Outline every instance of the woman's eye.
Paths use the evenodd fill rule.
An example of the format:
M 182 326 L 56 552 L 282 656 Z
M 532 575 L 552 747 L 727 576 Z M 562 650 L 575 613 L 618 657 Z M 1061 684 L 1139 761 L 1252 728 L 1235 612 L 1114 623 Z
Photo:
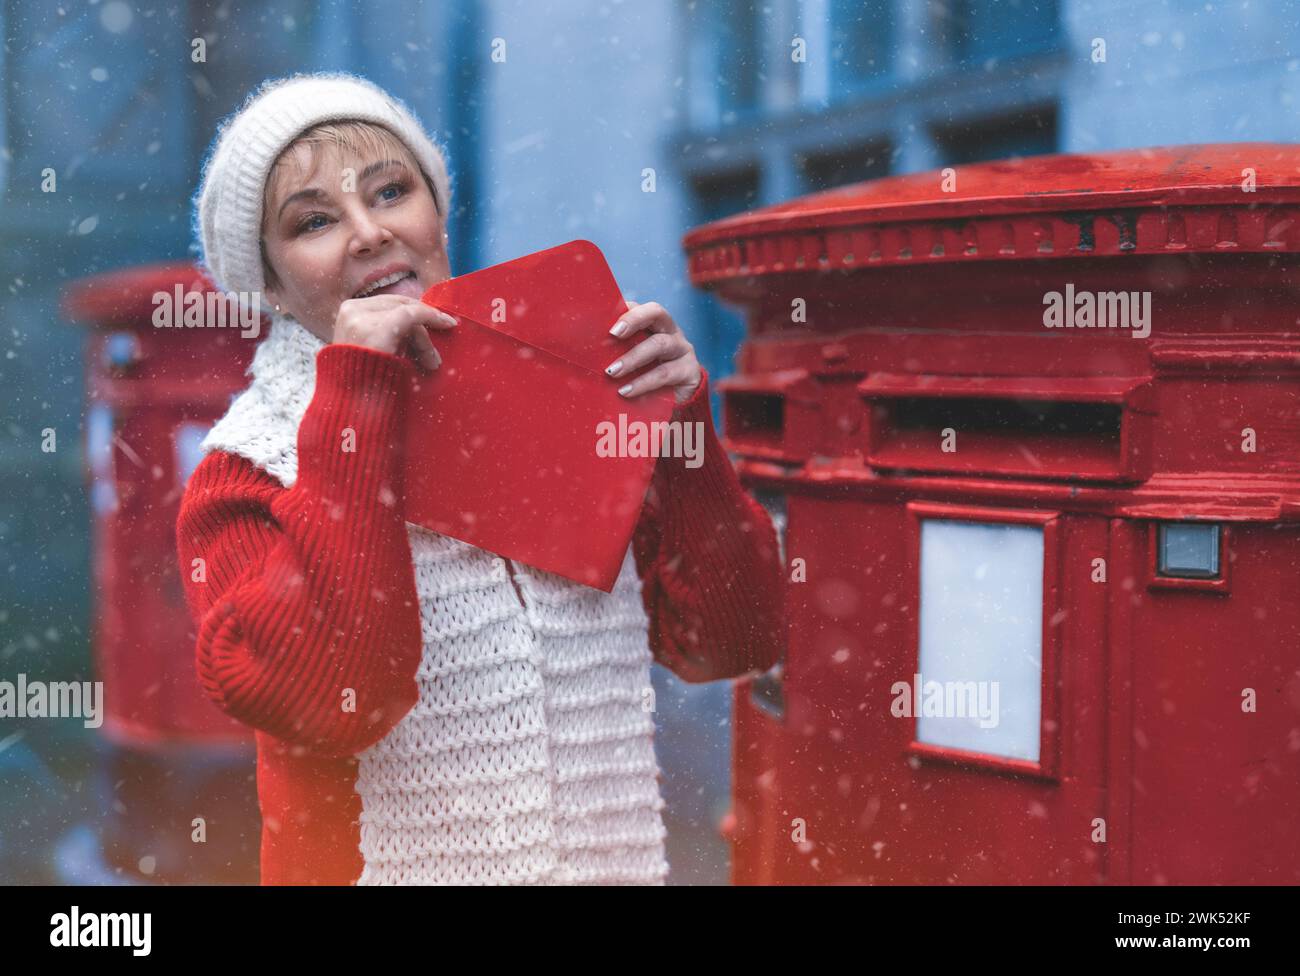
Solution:
M 296 231 L 299 233 L 307 232 L 318 228 L 312 225 L 315 220 L 326 220 L 325 216 L 321 214 L 313 214 L 307 216 L 297 224 Z
M 381 188 L 379 194 L 384 201 L 391 201 L 399 198 L 407 192 L 407 184 L 402 181 L 395 181 Z M 315 221 L 327 221 L 328 217 L 319 213 L 314 213 L 306 216 L 295 225 L 295 233 L 299 234 L 309 232 L 320 228 L 321 224 L 315 224 Z M 390 190 L 396 190 L 397 194 L 384 196 Z

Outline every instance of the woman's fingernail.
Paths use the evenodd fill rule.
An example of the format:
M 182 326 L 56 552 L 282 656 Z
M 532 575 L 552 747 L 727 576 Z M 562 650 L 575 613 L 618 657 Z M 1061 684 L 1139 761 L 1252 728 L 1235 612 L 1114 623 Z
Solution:
M 458 325 L 459 320 L 451 315 L 444 314 L 443 317 L 444 321 L 446 321 L 449 326 L 454 326 Z
M 621 395 L 626 396 L 632 388 L 632 384 L 627 384 L 619 389 L 618 392 Z
M 627 323 L 623 321 L 619 321 L 609 330 L 611 334 L 618 337 L 622 337 L 627 327 Z
M 607 375 L 616 375 L 621 369 L 623 364 L 622 359 L 605 368 Z

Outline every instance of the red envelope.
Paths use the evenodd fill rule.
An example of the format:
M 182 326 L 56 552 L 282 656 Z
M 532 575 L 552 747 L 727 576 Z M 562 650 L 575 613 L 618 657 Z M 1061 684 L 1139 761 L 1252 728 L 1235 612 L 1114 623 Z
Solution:
M 649 335 L 640 333 L 633 341 L 611 337 L 607 331 L 628 308 L 601 251 L 590 241 L 577 240 L 433 285 L 421 300 L 460 318 L 458 328 L 431 332 L 442 359 L 440 368 L 417 379 L 406 431 L 406 520 L 513 560 L 610 592 L 630 543 L 657 457 L 597 456 L 599 423 L 651 424 L 670 420 L 675 400 L 669 389 L 627 400 L 616 392 L 629 377 L 610 378 L 603 369 Z

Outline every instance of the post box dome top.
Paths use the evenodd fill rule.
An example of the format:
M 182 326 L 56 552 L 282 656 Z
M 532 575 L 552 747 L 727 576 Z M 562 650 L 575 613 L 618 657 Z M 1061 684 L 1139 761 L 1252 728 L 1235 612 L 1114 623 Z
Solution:
M 61 313 L 67 321 L 99 328 L 113 329 L 125 327 L 148 330 L 156 305 L 153 296 L 161 291 L 170 296 L 178 285 L 185 292 L 191 291 L 206 292 L 216 288 L 201 266 L 189 261 L 166 261 L 103 272 L 75 280 L 65 287 L 60 302 Z
M 862 182 L 760 208 L 697 227 L 683 237 L 693 283 L 703 285 L 724 279 L 877 266 L 1002 259 L 1051 258 L 1198 251 L 1300 251 L 1300 145 L 1279 143 L 1224 143 L 1159 147 L 1092 154 L 1059 154 L 977 163 Z

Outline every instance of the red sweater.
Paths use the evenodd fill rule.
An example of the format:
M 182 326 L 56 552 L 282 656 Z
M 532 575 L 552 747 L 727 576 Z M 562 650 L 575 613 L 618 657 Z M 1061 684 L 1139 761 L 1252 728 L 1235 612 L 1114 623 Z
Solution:
M 196 666 L 203 689 L 222 710 L 255 730 L 257 781 L 262 818 L 262 884 L 352 884 L 362 873 L 355 755 L 381 739 L 417 702 L 416 673 L 422 651 L 418 596 L 402 505 L 375 502 L 401 496 L 401 433 L 416 367 L 409 359 L 354 345 L 330 344 L 317 353 L 315 392 L 298 428 L 298 479 L 289 489 L 253 463 L 232 453 L 212 451 L 197 466 L 186 487 L 177 524 L 178 556 L 188 605 L 197 625 Z M 659 460 L 633 540 L 654 659 L 690 683 L 727 678 L 770 667 L 783 656 L 785 636 L 784 578 L 771 519 L 741 485 L 715 433 L 710 414 L 706 373 L 692 399 L 674 409 L 673 420 L 704 422 L 703 465 L 688 469 L 680 457 Z M 383 710 L 347 712 L 337 707 L 344 688 L 355 689 L 357 701 L 388 703 Z M 356 452 L 328 450 L 344 416 L 356 432 Z

